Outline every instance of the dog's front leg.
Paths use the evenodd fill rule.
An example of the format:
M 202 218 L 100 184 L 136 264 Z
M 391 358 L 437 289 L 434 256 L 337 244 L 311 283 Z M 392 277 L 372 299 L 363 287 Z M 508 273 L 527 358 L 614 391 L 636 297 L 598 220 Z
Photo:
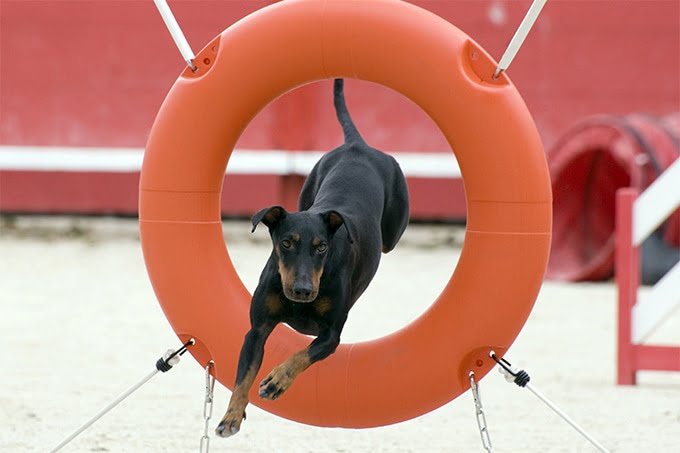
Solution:
M 267 399 L 275 400 L 289 388 L 297 376 L 314 363 L 327 357 L 335 351 L 340 342 L 340 334 L 342 326 L 338 328 L 330 327 L 322 331 L 318 337 L 305 349 L 294 354 L 290 357 L 282 364 L 275 367 L 269 375 L 260 383 L 259 390 L 260 397 Z
M 226 412 L 220 423 L 216 429 L 216 435 L 223 437 L 228 437 L 238 432 L 243 419 L 245 419 L 245 409 L 248 403 L 248 394 L 262 363 L 265 343 L 274 326 L 268 323 L 253 328 L 247 333 L 240 353 L 237 372 L 236 383 Z

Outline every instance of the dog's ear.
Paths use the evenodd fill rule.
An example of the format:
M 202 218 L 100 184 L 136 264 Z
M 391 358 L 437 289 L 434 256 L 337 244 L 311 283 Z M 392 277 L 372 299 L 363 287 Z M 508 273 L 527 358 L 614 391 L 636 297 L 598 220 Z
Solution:
M 279 222 L 284 219 L 287 215 L 287 211 L 283 207 L 279 206 L 273 206 L 271 207 L 265 208 L 257 212 L 252 218 L 252 223 L 253 227 L 251 232 L 255 231 L 257 226 L 260 222 L 264 223 L 270 230 L 276 227 Z
M 342 214 L 336 211 L 329 211 L 323 214 L 324 221 L 327 225 L 332 235 L 340 228 L 340 226 L 344 225 L 347 231 L 348 235 L 348 239 L 351 244 L 354 243 L 354 228 L 350 221 L 346 221 Z

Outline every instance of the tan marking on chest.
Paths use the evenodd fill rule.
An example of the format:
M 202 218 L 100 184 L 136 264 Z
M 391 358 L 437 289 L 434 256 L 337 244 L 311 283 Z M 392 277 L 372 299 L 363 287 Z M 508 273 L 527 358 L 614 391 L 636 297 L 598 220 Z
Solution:
M 328 297 L 324 297 L 319 299 L 314 302 L 314 309 L 318 315 L 323 316 L 329 312 L 333 308 L 332 302 Z
M 270 294 L 265 297 L 265 306 L 269 314 L 273 314 L 274 315 L 280 313 L 282 309 L 283 305 L 280 297 L 274 294 Z

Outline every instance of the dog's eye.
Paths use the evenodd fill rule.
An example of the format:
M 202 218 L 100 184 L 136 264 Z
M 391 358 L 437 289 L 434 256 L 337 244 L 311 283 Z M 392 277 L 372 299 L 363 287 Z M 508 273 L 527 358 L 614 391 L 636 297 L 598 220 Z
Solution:
M 287 240 L 283 240 L 282 242 L 281 240 L 281 245 L 286 249 L 290 249 L 292 245 L 291 241 Z
M 323 253 L 327 250 L 327 245 L 325 244 L 320 244 L 317 248 L 318 252 Z

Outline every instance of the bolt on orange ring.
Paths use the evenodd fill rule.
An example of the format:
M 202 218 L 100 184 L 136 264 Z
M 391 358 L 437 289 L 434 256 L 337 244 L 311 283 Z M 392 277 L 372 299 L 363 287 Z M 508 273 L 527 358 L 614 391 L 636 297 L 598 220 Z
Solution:
M 520 95 L 504 73 L 493 80 L 495 61 L 473 41 L 450 23 L 414 5 L 394 0 L 288 0 L 265 8 L 234 24 L 208 44 L 196 57 L 197 72 L 186 68 L 170 91 L 157 116 L 148 141 L 140 182 L 140 225 L 142 245 L 149 276 L 164 313 L 181 340 L 196 339 L 190 351 L 202 366 L 213 360 L 216 379 L 233 389 L 239 352 L 249 325 L 250 295 L 236 273 L 223 239 L 220 214 L 220 197 L 226 165 L 236 141 L 249 122 L 267 104 L 289 90 L 314 81 L 337 77 L 356 78 L 379 83 L 408 97 L 429 114 L 447 138 L 461 167 L 467 199 L 467 233 L 457 268 L 441 294 L 424 314 L 397 332 L 372 341 L 341 345 L 334 354 L 302 373 L 288 392 L 275 402 L 259 399 L 255 385 L 250 394 L 251 403 L 280 416 L 311 425 L 358 428 L 391 424 L 422 415 L 454 399 L 469 388 L 468 372 L 481 378 L 495 365 L 488 352 L 493 349 L 502 358 L 526 321 L 542 283 L 551 237 L 551 188 L 543 148 L 534 123 Z M 260 377 L 310 342 L 308 338 L 280 326 L 269 339 Z

